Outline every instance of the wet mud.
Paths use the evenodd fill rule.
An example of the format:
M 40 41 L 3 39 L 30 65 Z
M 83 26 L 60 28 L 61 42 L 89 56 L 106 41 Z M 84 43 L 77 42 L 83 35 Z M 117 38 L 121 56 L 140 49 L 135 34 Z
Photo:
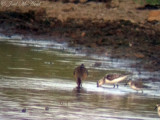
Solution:
M 150 71 L 158 71 L 160 68 L 160 29 L 156 26 L 160 24 L 158 21 L 139 23 L 134 23 L 128 20 L 110 20 L 106 21 L 102 20 L 97 20 L 81 18 L 82 19 L 69 18 L 64 21 L 62 21 L 55 17 L 46 17 L 46 10 L 29 10 L 28 12 L 8 11 L 1 11 L 0 14 L 1 18 L 0 19 L 0 33 L 5 35 L 10 36 L 14 34 L 23 35 L 25 39 L 28 37 L 39 39 L 48 39 L 52 40 L 53 39 L 59 42 L 66 42 L 72 47 L 78 47 L 82 50 L 80 46 L 84 46 L 88 49 L 82 52 L 87 52 L 91 54 L 98 54 L 105 55 L 110 57 L 123 58 L 127 58 L 136 59 L 140 60 L 140 63 L 134 66 L 141 66 L 143 62 L 143 68 L 147 69 Z

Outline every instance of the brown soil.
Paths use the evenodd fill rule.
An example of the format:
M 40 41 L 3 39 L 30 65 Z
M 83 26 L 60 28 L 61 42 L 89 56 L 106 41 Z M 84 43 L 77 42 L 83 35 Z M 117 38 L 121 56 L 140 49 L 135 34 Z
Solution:
M 139 64 L 144 63 L 145 68 L 152 71 L 160 69 L 160 25 L 158 21 L 149 22 L 147 21 L 150 10 L 146 9 L 137 9 L 144 7 L 141 5 L 136 3 L 131 0 L 114 0 L 114 2 L 108 3 L 97 2 L 77 3 L 79 4 L 45 1 L 36 0 L 36 5 L 30 2 L 25 3 L 22 7 L 22 0 L 17 0 L 17 4 L 5 4 L 10 0 L 6 0 L 4 5 L 1 1 L 0 14 L 0 32 L 6 35 L 21 34 L 38 38 L 44 38 L 52 39 L 58 37 L 58 42 L 68 42 L 70 46 L 80 46 L 78 45 L 86 46 L 87 50 L 86 52 L 91 53 L 103 54 L 112 57 L 121 57 L 126 58 L 139 59 L 143 61 Z

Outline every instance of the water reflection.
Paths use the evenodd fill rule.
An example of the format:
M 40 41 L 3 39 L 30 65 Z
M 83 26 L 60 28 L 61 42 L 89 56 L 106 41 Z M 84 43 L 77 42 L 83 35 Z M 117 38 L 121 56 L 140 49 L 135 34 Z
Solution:
M 99 88 L 96 87 L 96 81 L 102 77 L 107 73 L 118 72 L 122 73 L 129 72 L 137 73 L 136 68 L 128 69 L 128 66 L 137 61 L 121 60 L 116 60 L 108 58 L 98 58 L 94 56 L 86 57 L 84 54 L 78 55 L 73 52 L 64 51 L 66 45 L 56 44 L 51 42 L 47 43 L 43 42 L 42 44 L 32 41 L 29 43 L 26 41 L 17 41 L 15 40 L 11 42 L 3 39 L 0 43 L 0 115 L 0 119 L 16 119 L 47 120 L 65 120 L 85 119 L 104 120 L 108 119 L 117 120 L 121 119 L 140 120 L 149 120 L 158 119 L 158 115 L 154 109 L 155 105 L 160 101 L 159 88 L 159 81 L 151 82 L 145 81 L 147 85 L 153 88 L 144 90 L 144 94 L 138 93 L 121 83 L 118 89 L 113 89 L 112 86 L 106 86 Z M 89 69 L 89 76 L 86 81 L 83 82 L 83 89 L 79 91 L 75 90 L 76 84 L 73 75 L 73 71 L 76 66 L 82 63 Z M 145 71 L 142 71 L 141 77 L 145 76 L 159 78 L 159 73 L 149 73 Z M 93 66 L 97 61 L 101 63 L 99 66 Z M 133 74 L 132 79 L 136 79 L 137 74 Z
M 80 93 L 61 91 L 40 90 L 28 89 L 30 90 L 24 89 L 1 89 L 2 94 L 0 94 L 2 96 L 1 103 L 1 109 L 2 107 L 1 112 L 1 116 L 13 119 L 24 119 L 22 118 L 31 119 L 80 119 L 78 118 L 85 119 L 96 119 L 94 120 L 103 119 L 130 119 L 150 119 L 156 118 L 156 114 L 151 107 L 155 103 L 155 99 L 146 99 L 140 96 L 138 97 L 135 95 L 128 95 L 121 97 L 123 96 L 117 95 L 111 95 L 105 94 L 107 95 L 101 94 L 103 95 L 92 93 Z M 26 108 L 26 113 L 22 114 L 21 110 L 23 109 Z M 46 105 L 49 109 L 47 112 L 45 109 Z M 14 90 L 14 95 L 13 93 Z

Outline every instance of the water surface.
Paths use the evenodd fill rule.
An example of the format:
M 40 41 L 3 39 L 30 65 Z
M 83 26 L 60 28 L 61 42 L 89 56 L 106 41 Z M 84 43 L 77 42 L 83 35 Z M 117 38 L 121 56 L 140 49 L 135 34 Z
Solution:
M 21 38 L 13 37 L 9 38 L 5 37 L 1 37 L 0 40 L 0 112 L 0 119 L 5 120 L 13 119 L 18 120 L 26 119 L 33 120 L 73 120 L 77 119 L 84 120 L 92 119 L 97 120 L 119 120 L 123 119 L 130 120 L 155 120 L 159 119 L 156 110 L 154 110 L 156 104 L 160 102 L 160 95 L 159 82 L 145 81 L 145 84 L 151 88 L 145 89 L 143 95 L 142 92 L 138 93 L 121 83 L 118 88 L 114 89 L 112 85 L 106 85 L 102 88 L 96 88 L 96 81 L 101 78 L 107 73 L 117 72 L 120 73 L 132 73 L 131 78 L 135 80 L 141 78 L 153 78 L 158 79 L 160 76 L 159 72 L 149 72 L 140 68 L 129 67 L 133 64 L 136 64 L 138 61 L 119 59 L 113 59 L 105 57 L 93 55 L 89 56 L 83 53 L 76 51 L 76 49 L 67 47 L 65 43 L 61 44 L 51 41 L 22 40 Z M 79 92 L 75 91 L 76 83 L 73 74 L 74 68 L 83 63 L 89 71 L 89 75 L 86 81 L 83 82 L 83 90 Z M 97 61 L 101 63 L 99 66 L 96 66 Z M 22 109 L 26 109 L 26 112 L 22 112 Z

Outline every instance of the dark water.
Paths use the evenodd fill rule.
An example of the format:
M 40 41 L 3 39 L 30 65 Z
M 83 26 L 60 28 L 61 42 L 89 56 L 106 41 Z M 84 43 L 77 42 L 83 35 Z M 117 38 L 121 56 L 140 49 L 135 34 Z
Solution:
M 138 61 L 112 59 L 93 55 L 87 56 L 82 53 L 78 53 L 75 49 L 68 48 L 66 44 L 59 44 L 52 41 L 46 41 L 22 40 L 16 37 L 9 38 L 1 37 L 0 40 L 0 120 L 46 120 L 76 120 L 74 119 L 87 120 L 91 119 L 98 120 L 122 120 L 120 119 L 129 120 L 155 120 L 159 119 L 156 110 L 154 110 L 156 104 L 160 102 L 160 95 L 159 82 L 153 82 L 149 81 L 144 83 L 152 88 L 144 89 L 144 93 L 138 93 L 121 83 L 118 89 L 113 89 L 112 86 L 105 86 L 105 88 L 96 88 L 96 81 L 101 78 L 107 73 L 115 72 L 124 73 L 128 72 L 133 73 L 132 79 L 145 78 L 150 78 L 150 77 L 158 79 L 160 76 L 159 72 L 150 72 L 140 69 L 129 67 L 131 64 L 135 64 Z M 73 69 L 82 63 L 89 69 L 89 76 L 86 81 L 83 82 L 83 90 L 79 92 L 75 91 L 76 83 L 73 74 Z M 101 62 L 101 66 L 95 66 L 96 62 Z

